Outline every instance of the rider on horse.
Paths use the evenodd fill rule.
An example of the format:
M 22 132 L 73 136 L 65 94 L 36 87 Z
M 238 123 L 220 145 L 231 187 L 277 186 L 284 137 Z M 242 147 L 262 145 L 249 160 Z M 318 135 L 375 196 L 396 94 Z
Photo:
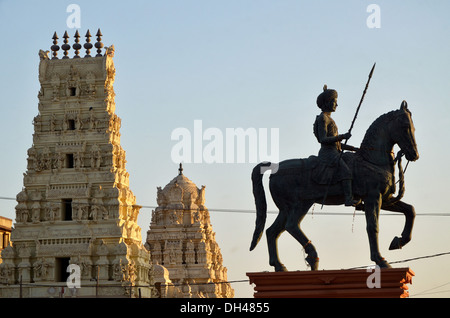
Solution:
M 345 206 L 355 206 L 359 202 L 353 199 L 352 184 L 352 175 L 351 170 L 343 160 L 340 160 L 342 150 L 356 151 L 358 149 L 340 142 L 351 137 L 350 133 L 339 135 L 337 126 L 335 122 L 331 117 L 331 113 L 336 111 L 338 94 L 336 90 L 330 89 L 325 85 L 322 92 L 317 98 L 317 106 L 322 110 L 321 114 L 317 116 L 314 125 L 314 134 L 321 146 L 318 156 L 320 165 L 324 167 L 321 178 L 327 180 L 328 183 L 332 181 L 341 182 L 345 196 Z

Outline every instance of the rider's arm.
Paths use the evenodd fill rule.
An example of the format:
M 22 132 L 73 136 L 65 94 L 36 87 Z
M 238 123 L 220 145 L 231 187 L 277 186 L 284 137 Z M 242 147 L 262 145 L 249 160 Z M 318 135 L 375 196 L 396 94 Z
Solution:
M 329 136 L 327 136 L 328 132 L 327 126 L 328 126 L 327 120 L 325 115 L 321 114 L 321 115 L 317 117 L 317 123 L 316 121 L 317 127 L 318 139 L 321 144 L 330 144 L 346 139 L 350 138 L 350 136 L 348 133 L 343 135 Z

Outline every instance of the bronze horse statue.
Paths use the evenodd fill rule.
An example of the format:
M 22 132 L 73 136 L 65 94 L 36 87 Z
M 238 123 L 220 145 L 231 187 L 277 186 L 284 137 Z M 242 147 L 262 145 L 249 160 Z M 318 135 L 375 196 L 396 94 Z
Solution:
M 353 196 L 363 202 L 356 208 L 365 212 L 370 251 L 370 257 L 380 268 L 391 266 L 380 254 L 378 243 L 378 222 L 380 209 L 403 213 L 405 217 L 405 225 L 400 237 L 394 237 L 388 249 L 399 249 L 410 241 L 415 215 L 414 207 L 401 201 L 404 192 L 403 173 L 401 165 L 401 156 L 404 155 L 408 161 L 416 161 L 419 157 L 415 137 L 415 130 L 410 112 L 405 101 L 402 101 L 401 108 L 382 115 L 374 121 L 367 131 L 359 149 L 355 152 L 344 152 L 342 158 L 352 170 L 353 182 Z M 338 183 L 322 184 L 315 181 L 315 170 L 320 170 L 317 156 L 311 156 L 306 159 L 293 159 L 280 162 L 277 167 L 277 171 L 273 170 L 270 176 L 269 187 L 274 202 L 279 209 L 279 213 L 274 222 L 266 231 L 269 254 L 269 263 L 278 271 L 286 271 L 285 266 L 279 260 L 277 249 L 277 238 L 286 230 L 302 245 L 307 255 L 306 260 L 313 271 L 318 269 L 318 255 L 314 246 L 300 228 L 301 221 L 314 203 L 329 205 L 339 205 L 344 204 L 345 199 L 342 188 Z M 273 165 L 269 162 L 264 162 L 257 165 L 253 170 L 252 174 L 253 192 L 255 200 L 257 218 L 250 250 L 255 248 L 261 237 L 265 225 L 267 210 L 267 204 L 262 181 L 264 170 Z M 395 165 L 398 160 L 400 188 L 396 198 Z M 399 154 L 394 159 L 393 148 L 396 143 L 400 148 Z M 326 193 L 326 201 L 323 202 Z

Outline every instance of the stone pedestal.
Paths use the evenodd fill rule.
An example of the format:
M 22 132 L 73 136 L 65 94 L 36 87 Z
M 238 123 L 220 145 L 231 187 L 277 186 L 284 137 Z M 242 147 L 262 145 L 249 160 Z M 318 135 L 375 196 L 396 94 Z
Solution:
M 412 278 L 415 274 L 410 268 L 397 268 L 381 269 L 344 270 L 297 271 L 293 272 L 262 272 L 246 273 L 250 280 L 250 284 L 255 284 L 254 291 L 254 298 L 404 298 L 409 297 L 408 288 L 406 285 L 412 283 Z

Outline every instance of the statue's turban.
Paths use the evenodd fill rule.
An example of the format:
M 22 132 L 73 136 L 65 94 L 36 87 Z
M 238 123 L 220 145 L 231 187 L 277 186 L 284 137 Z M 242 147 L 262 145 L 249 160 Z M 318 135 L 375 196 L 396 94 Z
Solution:
M 317 106 L 322 109 L 322 106 L 329 102 L 331 99 L 339 97 L 338 96 L 338 94 L 336 90 L 327 88 L 327 85 L 324 85 L 323 90 L 323 91 L 317 98 Z

